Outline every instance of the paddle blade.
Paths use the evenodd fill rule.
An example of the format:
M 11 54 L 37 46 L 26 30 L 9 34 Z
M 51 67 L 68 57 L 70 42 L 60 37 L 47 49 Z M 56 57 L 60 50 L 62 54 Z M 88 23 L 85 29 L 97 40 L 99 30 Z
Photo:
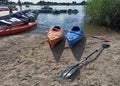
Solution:
M 63 79 L 68 79 L 76 72 L 79 67 L 79 64 L 77 64 L 68 68 L 62 72 L 61 77 Z
M 102 44 L 102 47 L 105 48 L 109 48 L 111 46 L 108 44 Z
M 113 42 L 110 40 L 104 40 L 104 42 Z

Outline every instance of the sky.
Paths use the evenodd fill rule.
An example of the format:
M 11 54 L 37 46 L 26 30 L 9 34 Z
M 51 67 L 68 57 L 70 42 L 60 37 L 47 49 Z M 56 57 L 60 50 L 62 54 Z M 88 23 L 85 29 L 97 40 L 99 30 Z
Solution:
M 84 0 L 44 0 L 44 1 L 48 2 L 46 1 L 55 2 L 71 2 L 73 1 L 80 2 Z M 36 3 L 40 1 L 43 1 L 41 0 L 19 0 L 22 2 L 28 1 L 31 2 Z M 18 2 L 18 0 L 8 0 L 11 1 Z M 86 1 L 87 0 L 85 0 L 85 1 Z

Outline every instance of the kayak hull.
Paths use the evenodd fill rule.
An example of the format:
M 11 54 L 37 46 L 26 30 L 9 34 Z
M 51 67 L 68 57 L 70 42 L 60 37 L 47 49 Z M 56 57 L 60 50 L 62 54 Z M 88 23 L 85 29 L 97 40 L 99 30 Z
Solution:
M 83 37 L 83 30 L 79 28 L 79 29 L 74 31 L 74 30 L 71 29 L 67 32 L 66 37 L 66 38 L 68 42 L 70 47 L 72 47 L 78 43 Z
M 59 42 L 64 38 L 63 30 L 61 28 L 58 30 L 53 30 L 56 28 L 52 27 L 49 31 L 47 35 L 49 43 L 50 43 L 50 45 L 52 48 Z

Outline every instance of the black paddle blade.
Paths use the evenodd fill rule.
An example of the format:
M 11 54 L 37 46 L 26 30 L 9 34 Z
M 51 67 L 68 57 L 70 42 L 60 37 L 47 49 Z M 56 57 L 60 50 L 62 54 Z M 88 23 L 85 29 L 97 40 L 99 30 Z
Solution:
M 76 72 L 79 67 L 79 64 L 77 64 L 68 68 L 64 71 L 62 72 L 61 77 L 63 79 L 68 79 Z
M 105 50 L 105 48 L 109 48 L 111 46 L 108 44 L 102 44 L 102 46 Z

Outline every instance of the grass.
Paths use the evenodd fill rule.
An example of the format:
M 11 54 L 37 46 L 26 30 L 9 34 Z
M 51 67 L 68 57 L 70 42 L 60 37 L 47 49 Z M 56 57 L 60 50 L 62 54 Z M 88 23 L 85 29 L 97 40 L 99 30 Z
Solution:
M 91 18 L 90 22 L 94 24 L 96 24 L 109 27 L 112 28 L 118 28 L 119 30 L 120 26 L 120 21 L 119 23 L 120 19 L 120 0 L 88 0 L 88 2 L 86 6 L 86 17 L 91 17 Z

